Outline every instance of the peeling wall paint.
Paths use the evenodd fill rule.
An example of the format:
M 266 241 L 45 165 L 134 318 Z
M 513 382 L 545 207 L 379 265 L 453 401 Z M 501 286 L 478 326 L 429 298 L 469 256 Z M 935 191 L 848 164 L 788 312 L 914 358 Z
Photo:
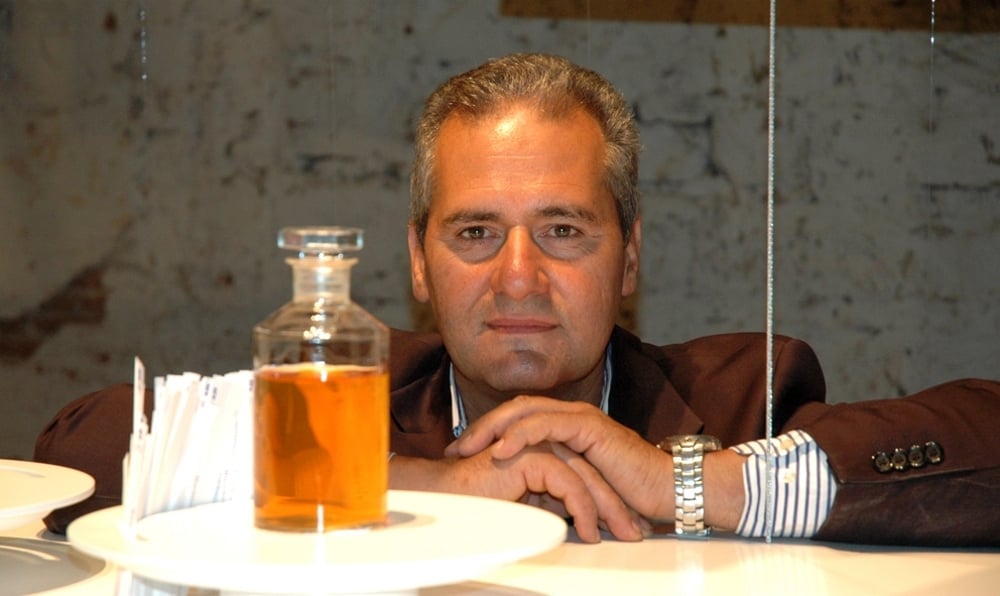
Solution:
M 413 125 L 426 95 L 443 80 L 492 56 L 522 50 L 557 52 L 606 74 L 634 102 L 645 146 L 641 162 L 644 232 L 641 290 L 624 309 L 622 320 L 652 342 L 668 343 L 703 334 L 764 328 L 764 199 L 766 188 L 766 30 L 756 27 L 505 18 L 493 2 L 396 3 L 287 1 L 0 0 L 0 457 L 29 457 L 36 433 L 65 401 L 131 376 L 132 356 L 141 355 L 151 376 L 187 370 L 209 373 L 248 367 L 251 327 L 290 296 L 290 275 L 274 242 L 278 227 L 305 222 L 365 227 L 368 238 L 354 280 L 355 299 L 392 326 L 429 326 L 428 313 L 410 298 L 405 226 Z M 776 331 L 806 339 L 818 350 L 834 401 L 889 397 L 958 376 L 997 376 L 1000 353 L 1000 36 L 940 33 L 932 56 L 927 32 L 784 28 L 778 34 Z

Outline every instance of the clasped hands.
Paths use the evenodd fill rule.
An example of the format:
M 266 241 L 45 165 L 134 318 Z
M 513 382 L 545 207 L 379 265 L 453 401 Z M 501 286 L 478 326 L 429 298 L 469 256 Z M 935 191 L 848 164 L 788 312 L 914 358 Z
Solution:
M 537 504 L 572 519 L 578 535 L 584 542 L 599 542 L 602 527 L 619 540 L 638 541 L 651 530 L 649 519 L 673 519 L 673 485 L 671 457 L 646 441 L 635 432 L 619 424 L 591 404 L 538 397 L 521 396 L 500 405 L 475 422 L 445 450 L 446 469 L 437 470 L 449 477 L 448 490 Z

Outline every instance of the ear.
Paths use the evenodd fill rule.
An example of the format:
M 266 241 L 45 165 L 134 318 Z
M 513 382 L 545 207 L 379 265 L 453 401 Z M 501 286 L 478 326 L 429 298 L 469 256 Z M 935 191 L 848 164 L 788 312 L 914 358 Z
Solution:
M 410 261 L 412 292 L 418 302 L 424 303 L 429 300 L 429 294 L 426 281 L 426 261 L 424 251 L 413 224 L 408 225 L 408 242 Z
M 633 223 L 630 236 L 624 247 L 624 255 L 625 259 L 623 272 L 622 291 L 622 297 L 628 296 L 635 292 L 638 286 L 638 278 L 640 257 L 642 240 L 641 235 L 641 218 L 637 216 Z

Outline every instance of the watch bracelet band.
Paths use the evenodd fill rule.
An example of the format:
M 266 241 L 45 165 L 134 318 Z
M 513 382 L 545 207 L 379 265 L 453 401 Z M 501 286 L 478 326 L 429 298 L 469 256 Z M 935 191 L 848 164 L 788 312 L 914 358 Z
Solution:
M 711 534 L 711 528 L 705 524 L 703 459 L 705 452 L 718 450 L 721 446 L 718 440 L 713 437 L 698 435 L 689 435 L 676 437 L 668 437 L 658 446 L 665 451 L 669 450 L 673 456 L 675 514 L 675 534 L 680 537 L 705 537 Z

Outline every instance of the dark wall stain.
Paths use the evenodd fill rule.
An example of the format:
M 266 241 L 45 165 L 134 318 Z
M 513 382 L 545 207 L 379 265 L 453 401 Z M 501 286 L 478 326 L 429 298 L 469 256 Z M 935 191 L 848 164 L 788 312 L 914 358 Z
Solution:
M 113 12 L 110 11 L 105 14 L 105 17 L 103 23 L 103 28 L 106 32 L 110 33 L 114 33 L 117 31 L 118 25 L 117 15 Z
M 107 290 L 103 283 L 104 265 L 94 265 L 84 269 L 68 282 L 65 286 L 32 310 L 13 318 L 0 318 L 0 363 L 18 363 L 28 360 L 42 344 L 66 324 L 82 324 L 97 325 L 105 319 L 106 312 Z

